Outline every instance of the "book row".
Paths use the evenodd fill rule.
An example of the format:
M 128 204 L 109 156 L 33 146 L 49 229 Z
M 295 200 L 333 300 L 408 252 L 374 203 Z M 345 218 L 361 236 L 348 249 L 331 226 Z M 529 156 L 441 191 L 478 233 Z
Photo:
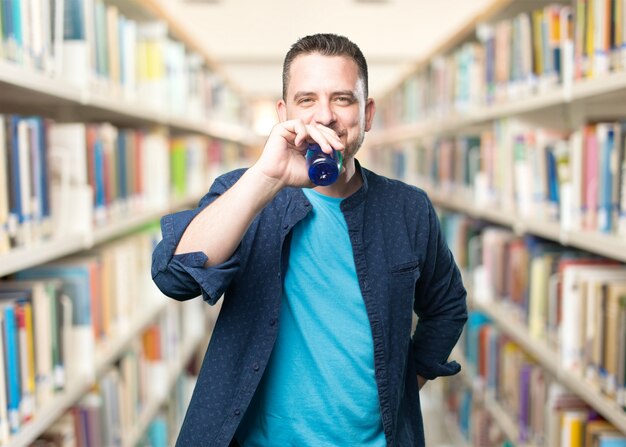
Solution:
M 174 305 L 155 322 L 146 327 L 120 356 L 113 367 L 101 375 L 94 387 L 34 441 L 33 445 L 53 447 L 84 447 L 144 445 L 170 445 L 172 437 L 178 432 L 195 383 L 197 371 L 194 357 L 185 361 L 182 370 L 171 368 L 183 353 L 180 347 L 201 336 L 203 332 L 192 334 L 193 338 L 186 340 L 183 335 L 183 326 L 202 318 L 201 301 L 180 305 Z M 153 420 L 141 437 L 135 432 L 153 402 L 160 402 L 165 405 L 158 405 Z M 190 308 L 193 308 L 195 316 L 191 316 Z M 143 444 L 141 439 L 148 441 Z
M 48 237 L 79 233 L 94 226 L 102 226 L 139 213 L 153 210 L 166 209 L 171 200 L 200 197 L 207 191 L 212 178 L 223 170 L 240 166 L 250 156 L 241 145 L 198 135 L 188 136 L 169 135 L 165 129 L 147 129 L 119 128 L 107 123 L 59 123 L 36 116 L 0 115 L 0 254 L 14 248 L 28 246 Z
M 561 447 L 613 447 L 626 446 L 626 436 L 605 420 L 577 396 L 567 391 L 536 362 L 491 323 L 488 317 L 478 312 L 471 312 L 460 346 L 466 357 L 467 370 L 465 374 L 470 376 L 469 384 L 456 381 L 448 384 L 447 404 L 459 420 L 461 429 L 473 446 L 508 446 L 519 445 Z M 506 419 L 508 427 L 503 430 L 497 419 Z
M 184 116 L 189 119 L 218 119 L 237 123 L 241 118 L 242 104 L 234 92 L 215 71 L 210 69 L 202 55 L 172 37 L 165 21 L 152 19 L 149 14 L 137 15 L 137 5 L 94 0 L 6 0 L 0 8 L 0 57 L 89 91 L 149 106 L 176 116 Z M 126 6 L 128 13 L 119 8 Z
M 505 304 L 512 319 L 524 323 L 530 337 L 548 345 L 560 368 L 577 376 L 590 388 L 605 396 L 622 408 L 626 408 L 626 269 L 619 263 L 583 252 L 566 248 L 555 243 L 531 236 L 519 237 L 507 229 L 489 226 L 461 215 L 451 214 L 443 218 L 446 237 L 457 261 L 468 272 L 467 283 L 471 287 L 473 299 L 481 303 L 500 302 Z
M 493 208 L 517 215 L 521 219 L 531 219 L 546 222 L 559 222 L 563 230 L 586 230 L 622 236 L 626 235 L 626 124 L 622 121 L 592 122 L 570 133 L 560 132 L 536 127 L 515 119 L 502 119 L 494 122 L 491 128 L 474 135 L 428 138 L 390 150 L 369 151 L 377 164 L 385 167 L 389 174 L 445 195 L 463 196 L 465 200 L 479 208 Z
M 429 64 L 412 75 L 390 94 L 381 108 L 380 121 L 381 127 L 448 117 L 452 114 L 464 114 L 476 108 L 502 103 L 547 91 L 557 85 L 570 86 L 577 80 L 601 77 L 607 73 L 623 71 L 626 67 L 626 0 L 575 0 L 570 4 L 550 3 L 543 7 L 524 11 L 513 17 L 482 24 L 476 27 L 474 35 L 449 53 L 433 57 Z
M 17 433 L 21 426 L 36 416 L 38 410 L 54 401 L 56 395 L 67 390 L 75 382 L 95 380 L 98 353 L 121 335 L 127 333 L 135 322 L 145 314 L 147 309 L 158 307 L 162 297 L 149 278 L 151 253 L 157 237 L 154 228 L 138 235 L 130 236 L 82 254 L 24 270 L 0 282 L 0 299 L 2 327 L 0 345 L 2 364 L 0 368 L 0 419 L 11 433 Z M 160 350 L 167 350 L 169 356 L 178 349 L 175 345 L 182 338 L 175 334 L 164 339 Z M 192 331 L 198 328 L 191 318 L 182 328 Z
M 171 437 L 177 433 L 194 386 L 196 373 L 193 358 L 186 361 L 183 369 L 174 371 L 171 366 L 183 355 L 182 348 L 193 340 L 183 340 L 181 312 L 174 311 L 162 314 L 158 321 L 148 326 L 131 344 L 130 348 L 121 354 L 116 364 L 99 378 L 93 388 L 43 433 L 38 438 L 33 444 L 38 446 L 75 447 L 104 445 L 113 446 L 141 445 L 141 438 L 152 439 L 144 445 L 170 445 Z M 154 419 L 143 434 L 136 430 L 154 402 L 162 403 L 155 410 Z M 194 306 L 196 311 L 195 320 L 202 317 L 202 310 Z M 158 412 L 164 403 L 166 408 Z M 192 334 L 197 339 L 200 334 Z M 193 319 L 184 323 L 193 323 Z

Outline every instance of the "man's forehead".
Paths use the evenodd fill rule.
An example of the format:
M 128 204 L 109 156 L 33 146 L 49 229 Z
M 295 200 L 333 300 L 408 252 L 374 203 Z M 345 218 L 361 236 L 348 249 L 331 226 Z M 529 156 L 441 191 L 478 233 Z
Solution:
M 290 73 L 294 71 L 295 68 L 302 68 L 303 66 L 325 64 L 334 64 L 351 66 L 358 75 L 358 67 L 356 61 L 345 55 L 324 55 L 317 52 L 313 53 L 300 54 L 294 59 L 290 65 Z
M 289 69 L 288 85 L 287 86 L 288 95 L 292 97 L 297 94 L 303 91 L 313 91 L 319 86 L 324 86 L 324 91 L 331 87 L 329 91 L 344 92 L 348 91 L 357 96 L 363 92 L 363 80 L 360 75 L 356 62 L 347 56 L 339 55 L 328 56 L 317 53 L 302 54 L 294 59 Z M 334 86 L 331 81 L 337 82 Z M 347 67 L 348 71 L 344 71 Z

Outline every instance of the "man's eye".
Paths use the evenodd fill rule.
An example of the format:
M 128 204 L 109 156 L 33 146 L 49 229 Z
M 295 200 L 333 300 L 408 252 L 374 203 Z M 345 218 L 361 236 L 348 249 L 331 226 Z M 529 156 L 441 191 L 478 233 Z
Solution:
M 302 98 L 297 102 L 300 104 L 306 104 L 312 102 L 312 99 L 310 98 Z
M 345 103 L 348 104 L 352 102 L 352 99 L 349 97 L 345 96 L 341 96 L 336 98 L 337 102 Z

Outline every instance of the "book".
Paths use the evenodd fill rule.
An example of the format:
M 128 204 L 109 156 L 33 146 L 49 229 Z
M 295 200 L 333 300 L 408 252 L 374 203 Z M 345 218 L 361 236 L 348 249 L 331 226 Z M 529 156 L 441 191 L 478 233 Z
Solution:
M 609 422 L 605 420 L 601 419 L 588 421 L 585 425 L 585 446 L 592 446 L 597 445 L 598 441 L 598 437 L 602 434 L 611 433 L 618 433 L 613 425 Z
M 0 254 L 7 252 L 10 248 L 9 233 L 10 218 L 9 211 L 9 180 L 10 180 L 7 168 L 8 156 L 7 137 L 5 131 L 6 127 L 5 116 L 0 113 Z
M 616 383 L 616 396 L 617 404 L 624 409 L 626 406 L 626 349 L 620 348 L 626 338 L 626 296 L 621 295 L 619 299 L 618 335 L 618 339 L 620 340 L 620 346 L 617 353 L 617 370 L 616 374 L 617 378 Z
M 597 267 L 579 265 L 566 266 L 562 271 L 562 315 L 560 341 L 560 359 L 562 367 L 570 371 L 583 375 L 585 370 L 584 354 L 585 350 L 584 344 L 586 340 L 592 340 L 595 329 L 592 318 L 583 318 L 586 314 L 585 309 L 589 309 L 586 304 L 585 291 L 581 282 L 592 279 L 617 280 L 626 278 L 626 271 L 618 267 L 609 266 Z
M 4 330 L 0 330 L 0 441 L 4 444 L 8 443 L 10 431 L 10 425 L 8 413 L 7 398 L 7 387 L 5 358 L 5 343 Z M 0 327 L 5 328 L 4 317 L 4 312 L 0 312 Z
M 50 188 L 50 196 L 54 226 L 57 236 L 65 235 L 80 234 L 90 230 L 92 225 L 93 203 L 92 192 L 87 182 L 87 165 L 86 136 L 85 125 L 81 123 L 57 123 L 49 127 L 49 157 L 52 161 L 50 174 L 53 179 Z
M 605 379 L 602 384 L 602 389 L 607 396 L 616 399 L 618 386 L 623 386 L 623 381 L 618 379 L 620 352 L 626 350 L 625 340 L 621 337 L 622 331 L 620 326 L 626 322 L 621 321 L 621 316 L 620 301 L 626 294 L 626 283 L 612 282 L 605 285 L 604 295 L 604 318 L 600 321 L 601 325 L 601 339 L 603 343 L 598 348 L 603 349 L 601 367 Z
M 561 440 L 561 446 L 576 447 L 582 445 L 584 430 L 584 423 L 587 416 L 586 412 L 574 410 L 567 410 L 563 412 Z
M 61 52 L 61 68 L 60 77 L 70 83 L 80 88 L 87 88 L 89 81 L 89 63 L 90 59 L 89 52 L 89 45 L 85 27 L 86 21 L 85 0 L 63 0 L 65 4 L 63 10 L 63 36 Z
M 613 210 L 618 206 L 613 202 L 617 199 L 613 197 L 613 184 L 616 173 L 614 168 L 615 162 L 615 144 L 614 137 L 615 135 L 612 123 L 597 123 L 596 130 L 598 136 L 599 154 L 599 172 L 598 176 L 599 180 L 598 207 L 598 231 L 606 233 L 612 233 L 614 223 Z
M 10 292 L 20 290 L 26 290 L 30 295 L 32 304 L 33 326 L 32 330 L 35 356 L 35 388 L 36 402 L 39 407 L 53 399 L 54 389 L 54 371 L 53 352 L 55 344 L 59 344 L 60 334 L 53 330 L 53 320 L 56 316 L 52 309 L 57 306 L 57 290 L 60 285 L 57 281 L 1 281 L 0 286 L 0 294 L 6 291 Z M 61 359 L 58 359 L 58 367 L 62 367 Z
M 15 305 L 15 312 L 17 324 L 17 330 L 19 350 L 19 362 L 21 391 L 20 406 L 20 422 L 27 422 L 33 418 L 35 407 L 35 370 L 34 341 L 31 296 L 27 298 L 17 301 Z
M 63 292 L 71 301 L 72 305 L 71 326 L 69 330 L 71 349 L 66 352 L 72 356 L 68 360 L 65 372 L 70 380 L 79 377 L 93 378 L 95 371 L 95 341 L 93 325 L 91 281 L 94 281 L 91 268 L 90 261 L 60 261 L 53 264 L 42 265 L 18 272 L 16 276 L 21 280 L 50 279 L 58 279 L 62 281 Z
M 594 230 L 597 229 L 598 194 L 599 156 L 599 146 L 598 137 L 595 126 L 590 125 L 585 127 L 585 156 L 586 154 L 584 175 L 585 203 L 586 207 L 585 212 L 584 229 Z
M 3 314 L 3 320 L 4 324 L 3 331 L 5 358 L 7 394 L 7 403 L 9 427 L 10 433 L 17 433 L 21 427 L 20 414 L 20 404 L 21 394 L 19 364 L 19 353 L 16 316 L 13 304 L 12 302 L 0 304 L 0 309 Z
M 535 254 L 531 254 L 529 278 L 530 287 L 528 299 L 528 328 L 530 336 L 537 339 L 543 340 L 547 339 L 547 335 L 549 314 L 549 303 L 550 299 L 549 292 L 549 280 L 552 273 L 554 262 L 554 256 L 550 253 L 539 253 Z

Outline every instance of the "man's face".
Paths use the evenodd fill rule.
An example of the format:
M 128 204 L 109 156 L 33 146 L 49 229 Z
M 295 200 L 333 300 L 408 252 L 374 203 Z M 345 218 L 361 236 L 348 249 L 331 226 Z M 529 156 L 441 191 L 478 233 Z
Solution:
M 279 101 L 278 106 L 279 118 L 283 121 L 300 118 L 305 124 L 321 124 L 334 130 L 345 145 L 344 158 L 349 158 L 354 156 L 363 142 L 364 133 L 370 130 L 374 112 L 374 102 L 365 98 L 363 82 L 359 77 L 358 68 L 355 62 L 349 58 L 341 56 L 323 56 L 318 53 L 299 55 L 291 64 L 289 82 L 285 101 Z

